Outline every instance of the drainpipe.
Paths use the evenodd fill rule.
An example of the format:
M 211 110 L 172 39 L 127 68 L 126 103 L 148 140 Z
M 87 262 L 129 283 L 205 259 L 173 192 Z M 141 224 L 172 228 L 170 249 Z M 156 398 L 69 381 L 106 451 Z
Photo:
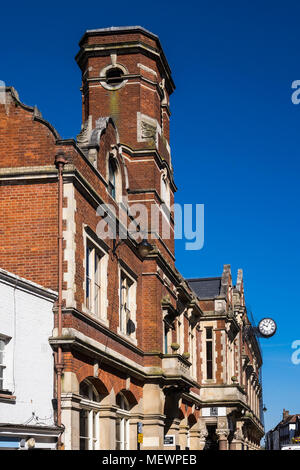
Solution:
M 62 338 L 62 298 L 63 276 L 63 246 L 62 225 L 63 221 L 62 217 L 63 207 L 63 169 L 67 161 L 64 155 L 64 152 L 60 151 L 55 158 L 55 164 L 58 170 L 58 338 Z M 62 348 L 59 344 L 58 348 L 56 360 L 57 386 L 56 399 L 57 397 L 57 424 L 60 428 L 61 424 L 61 383 L 63 367 L 62 354 Z M 58 450 L 61 450 L 61 434 L 58 439 Z

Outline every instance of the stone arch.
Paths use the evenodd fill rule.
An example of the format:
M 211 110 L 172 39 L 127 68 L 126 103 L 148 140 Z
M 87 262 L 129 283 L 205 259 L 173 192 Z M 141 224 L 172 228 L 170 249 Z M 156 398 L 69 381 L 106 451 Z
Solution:
M 134 394 L 129 390 L 123 388 L 116 393 L 116 397 L 121 393 L 126 399 L 129 405 L 130 410 L 136 406 L 137 404 L 138 406 L 138 402 Z
M 82 366 L 77 370 L 76 375 L 79 383 L 80 383 L 85 379 L 90 376 L 92 376 L 94 375 L 94 371 L 93 366 L 89 364 L 86 364 Z
M 109 392 L 107 388 L 103 382 L 99 379 L 94 377 L 95 376 L 87 376 L 79 383 L 81 384 L 85 381 L 91 384 L 94 388 L 100 397 L 108 396 Z
M 108 372 L 106 370 L 102 369 L 99 368 L 98 375 L 98 377 L 103 383 L 106 387 L 109 392 L 114 391 L 115 395 L 122 389 L 125 388 L 125 380 L 122 378 L 117 376 L 117 375 L 113 376 Z

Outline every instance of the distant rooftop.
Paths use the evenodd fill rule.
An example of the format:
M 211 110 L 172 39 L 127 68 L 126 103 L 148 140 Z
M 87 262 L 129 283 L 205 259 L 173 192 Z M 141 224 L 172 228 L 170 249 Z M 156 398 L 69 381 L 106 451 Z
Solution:
M 202 278 L 188 279 L 186 280 L 199 299 L 212 299 L 220 295 L 221 283 L 221 277 L 214 277 L 212 278 Z

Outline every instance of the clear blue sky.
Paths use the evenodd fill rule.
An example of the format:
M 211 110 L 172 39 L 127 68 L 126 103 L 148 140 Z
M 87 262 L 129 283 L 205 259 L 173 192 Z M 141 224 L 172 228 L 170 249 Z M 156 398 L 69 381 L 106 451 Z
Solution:
M 177 266 L 185 277 L 220 275 L 224 263 L 230 263 L 235 274 L 238 268 L 243 268 L 247 300 L 257 320 L 264 315 L 272 315 L 278 323 L 278 333 L 271 340 L 263 340 L 264 364 L 264 400 L 268 409 L 265 418 L 267 430 L 279 421 L 283 407 L 299 414 L 300 365 L 291 364 L 291 342 L 300 338 L 299 318 L 299 234 L 300 228 L 299 203 L 300 105 L 296 106 L 291 103 L 291 82 L 300 78 L 300 4 L 296 1 L 179 1 L 157 1 L 71 2 L 55 1 L 49 2 L 5 2 L 0 9 L 1 26 L 0 31 L 0 79 L 18 89 L 22 102 L 37 106 L 64 138 L 75 137 L 81 126 L 80 72 L 74 60 L 79 40 L 86 29 L 126 25 L 141 25 L 160 36 L 177 87 L 171 99 L 171 142 L 175 179 L 178 189 L 176 201 L 182 203 L 205 203 L 205 246 L 200 252 L 185 251 L 182 241 L 177 241 Z

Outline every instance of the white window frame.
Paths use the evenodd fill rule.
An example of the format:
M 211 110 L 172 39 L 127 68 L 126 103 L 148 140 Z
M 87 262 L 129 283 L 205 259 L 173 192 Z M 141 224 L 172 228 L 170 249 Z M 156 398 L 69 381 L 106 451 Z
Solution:
M 125 409 L 125 404 L 129 407 L 126 399 L 121 392 L 120 396 L 121 400 L 121 408 L 118 408 L 116 415 L 119 422 L 120 441 L 116 440 L 116 450 L 130 450 L 130 412 Z
M 83 412 L 87 414 L 85 436 L 79 435 L 80 443 L 83 440 L 87 441 L 87 450 L 100 450 L 100 403 L 93 400 L 93 393 L 97 394 L 94 390 L 93 386 L 87 381 L 87 385 L 89 388 L 89 398 L 83 397 L 81 400 L 81 407 L 80 412 L 84 411 Z M 78 431 L 81 431 L 80 427 Z
M 114 149 L 107 153 L 106 160 L 106 172 L 107 188 L 107 192 L 114 202 L 118 203 L 122 203 L 122 177 L 120 164 L 118 160 L 118 151 L 115 147 Z M 114 169 L 113 170 L 113 177 L 114 182 L 113 184 L 114 188 L 113 195 L 110 190 L 110 186 L 112 182 L 111 179 L 112 174 L 111 173 L 110 168 Z
M 119 266 L 119 288 L 118 292 L 119 296 L 119 319 L 118 334 L 132 341 L 137 345 L 136 332 L 137 327 L 136 318 L 136 311 L 137 307 L 136 302 L 137 286 L 137 282 L 123 267 Z M 128 288 L 127 302 L 124 302 L 124 293 L 122 290 L 122 278 L 126 279 L 126 284 Z M 126 320 L 127 314 L 129 319 L 133 322 L 134 326 L 134 331 L 128 335 L 127 328 L 127 322 Z M 124 304 L 125 306 L 126 311 L 124 311 Z
M 4 372 L 6 368 L 5 361 L 5 353 L 6 341 L 4 338 L 0 337 L 0 391 L 3 390 L 4 390 L 4 380 L 5 382 Z
M 103 322 L 108 327 L 107 310 L 108 303 L 107 298 L 107 282 L 108 254 L 97 242 L 85 232 L 85 237 L 84 248 L 85 252 L 84 261 L 84 297 L 83 311 Z M 88 247 L 91 247 L 92 251 L 91 258 L 91 262 L 89 265 L 89 273 L 87 272 L 88 262 L 87 255 L 88 257 Z M 95 302 L 95 286 L 98 286 L 98 294 L 100 298 L 96 307 Z M 95 279 L 95 263 L 96 255 L 98 258 L 97 279 Z M 89 296 L 90 302 L 87 299 L 87 282 L 88 278 L 90 282 Z

